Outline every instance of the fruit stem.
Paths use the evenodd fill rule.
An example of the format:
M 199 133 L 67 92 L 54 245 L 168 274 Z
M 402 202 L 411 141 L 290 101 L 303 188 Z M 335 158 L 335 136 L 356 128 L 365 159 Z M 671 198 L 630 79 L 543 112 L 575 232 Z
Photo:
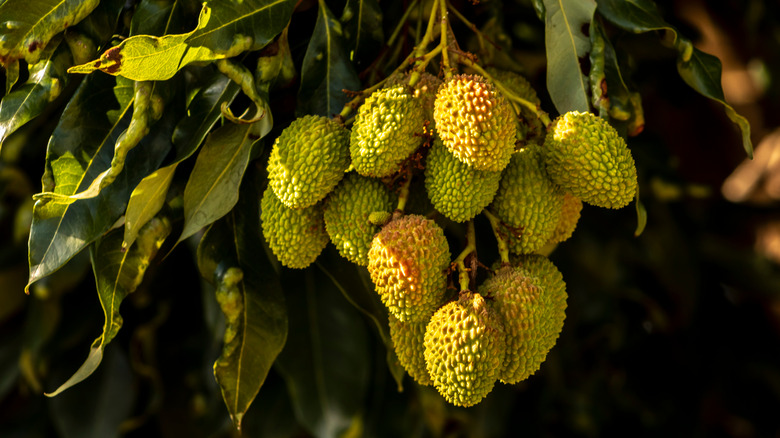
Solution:
M 411 73 L 408 85 L 411 87 L 414 87 L 421 77 L 421 71 L 424 71 L 428 63 L 437 55 L 442 52 L 442 48 L 441 44 L 435 48 L 431 51 L 426 54 L 415 63 L 415 66 Z
M 397 213 L 403 213 L 409 196 L 409 189 L 412 178 L 412 167 L 408 166 L 406 170 L 406 177 L 404 182 L 400 190 L 398 197 L 398 202 L 397 207 L 395 211 Z M 394 214 L 394 218 L 398 215 Z
M 447 4 L 445 0 L 439 0 L 439 6 L 441 17 L 440 34 L 442 50 L 442 61 L 445 79 L 452 77 L 452 69 L 449 58 L 449 54 L 447 36 L 448 27 L 449 29 Z
M 477 37 L 480 49 L 480 53 L 485 53 L 485 39 L 482 32 L 477 28 L 477 26 L 470 21 L 462 14 L 455 8 L 451 4 L 450 0 L 445 0 L 448 8 L 451 12 L 455 14 L 457 18 L 461 21 L 475 33 Z
M 481 212 L 489 219 L 495 237 L 497 241 L 500 259 L 502 263 L 509 263 L 509 251 L 507 243 L 505 239 L 504 239 L 500 230 L 500 219 L 494 215 L 489 211 L 489 210 L 485 209 Z
M 546 112 L 533 103 L 519 96 L 504 86 L 504 84 L 496 79 L 475 62 L 467 57 L 460 54 L 456 54 L 458 62 L 460 62 L 470 67 L 486 78 L 493 82 L 496 86 L 506 98 L 523 106 L 535 114 L 542 122 L 546 126 L 550 124 L 551 120 Z
M 466 235 L 467 239 L 467 245 L 459 255 L 453 262 L 457 267 L 459 274 L 459 280 L 460 290 L 463 291 L 469 290 L 470 280 L 470 270 L 465 265 L 465 260 L 469 254 L 476 252 L 475 233 L 474 222 L 472 220 L 467 223 L 467 231 Z
M 429 18 L 425 34 L 423 36 L 422 40 L 415 50 L 415 55 L 418 59 L 423 56 L 428 45 L 433 40 L 434 34 L 434 28 L 435 18 L 437 14 L 437 9 L 439 2 L 444 0 L 434 0 L 433 3 L 430 17 Z
M 416 7 L 419 0 L 413 0 L 409 5 L 400 20 L 398 24 L 391 35 L 386 42 L 386 46 L 390 47 L 398 36 L 401 30 L 406 23 L 414 7 Z

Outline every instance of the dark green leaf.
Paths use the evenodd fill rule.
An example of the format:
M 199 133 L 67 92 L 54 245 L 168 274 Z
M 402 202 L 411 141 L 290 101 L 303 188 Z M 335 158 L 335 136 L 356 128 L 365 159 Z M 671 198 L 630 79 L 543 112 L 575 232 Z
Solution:
M 382 16 L 382 10 L 377 0 L 348 0 L 344 9 L 341 19 L 347 49 L 350 55 L 350 59 L 358 65 L 364 64 L 368 65 L 378 54 L 384 43 Z
M 30 64 L 36 64 L 41 53 L 51 39 L 60 32 L 82 20 L 98 5 L 99 0 L 7 0 L 0 4 L 0 16 L 4 22 L 0 29 L 0 64 L 4 65 L 13 60 L 24 59 Z
M 185 188 L 183 201 L 185 219 L 184 228 L 178 241 L 182 241 L 226 214 L 231 210 L 238 200 L 238 190 L 249 160 L 253 144 L 267 134 L 273 126 L 270 111 L 265 107 L 265 117 L 256 122 L 248 124 L 240 124 L 228 123 L 210 134 L 199 154 L 192 172 Z
M 130 26 L 130 36 L 141 35 L 162 36 L 166 34 L 177 33 L 181 32 L 183 5 L 181 0 L 143 0 L 136 6 Z
M 106 351 L 105 364 L 97 373 L 94 378 L 58 397 L 48 400 L 49 409 L 59 437 L 67 438 L 111 438 L 120 436 L 120 425 L 132 414 L 136 396 L 132 370 L 128 359 L 119 348 L 110 348 Z
M 596 8 L 596 2 L 592 0 L 544 0 L 545 12 L 545 42 L 547 57 L 547 87 L 556 109 L 561 113 L 576 111 L 586 112 L 590 110 L 588 95 L 588 79 L 583 74 L 581 70 L 580 58 L 587 57 L 591 47 L 590 40 L 582 31 L 582 27 L 590 23 Z
M 53 42 L 44 52 L 39 62 L 30 66 L 29 78 L 24 85 L 3 97 L 0 103 L 0 150 L 4 140 L 19 128 L 42 113 L 48 104 L 59 95 L 68 82 L 67 68 L 72 64 L 72 58 L 67 45 L 59 42 Z
M 279 37 L 266 47 L 262 52 L 263 56 L 258 59 L 258 63 L 255 72 L 255 79 L 262 91 L 263 88 L 266 94 L 271 87 L 282 86 L 291 82 L 296 76 L 296 71 L 289 45 L 288 34 L 289 26 L 282 31 Z
M 290 331 L 287 343 L 277 361 L 278 370 L 286 381 L 297 419 L 313 435 L 319 437 L 334 437 L 342 435 L 358 417 L 365 403 L 365 396 L 368 389 L 370 354 L 367 342 L 366 329 L 360 314 L 344 298 L 339 290 L 320 269 L 314 268 L 298 273 L 284 272 L 283 281 L 289 311 Z
M 122 172 L 114 182 L 94 198 L 72 202 L 61 202 L 57 200 L 38 200 L 34 208 L 28 255 L 30 270 L 29 285 L 58 269 L 68 260 L 109 229 L 125 211 L 131 192 L 144 177 L 156 170 L 171 147 L 170 138 L 173 128 L 173 119 L 177 111 L 174 107 L 157 125 L 157 129 L 128 154 L 126 171 Z M 49 143 L 46 162 L 47 168 L 42 179 L 45 191 L 52 191 L 67 196 L 85 189 L 96 176 L 109 167 L 117 138 L 128 125 L 133 92 L 132 82 L 121 79 L 114 88 L 114 78 L 104 75 L 92 75 L 85 79 L 63 113 Z
M 284 298 L 278 276 L 265 254 L 259 233 L 259 194 L 251 177 L 242 186 L 241 198 L 235 209 L 208 229 L 201 241 L 198 250 L 198 263 L 201 274 L 205 279 L 217 284 L 217 297 L 226 319 L 226 327 L 222 354 L 214 365 L 215 376 L 221 388 L 224 400 L 234 424 L 239 428 L 244 415 L 260 389 L 273 363 L 286 342 L 288 327 Z
M 295 0 L 245 0 L 240 2 L 210 2 L 202 8 L 197 27 L 192 32 L 181 34 L 171 34 L 160 37 L 145 35 L 137 35 L 124 40 L 119 46 L 109 49 L 98 60 L 71 68 L 68 72 L 85 74 L 97 70 L 135 80 L 168 80 L 180 69 L 193 62 L 230 58 L 248 50 L 256 50 L 265 46 L 287 25 L 295 4 Z
M 298 96 L 298 102 L 297 113 L 302 114 L 316 114 L 328 117 L 341 112 L 344 105 L 349 101 L 349 97 L 343 90 L 359 90 L 361 86 L 346 49 L 341 25 L 322 0 L 321 0 L 316 24 L 304 57 L 301 74 L 301 84 Z
M 93 343 L 86 361 L 69 379 L 53 392 L 46 395 L 53 397 L 87 378 L 95 371 L 102 361 L 105 348 L 117 334 L 123 323 L 119 308 L 123 300 L 139 286 L 151 261 L 170 232 L 170 222 L 165 218 L 151 220 L 140 232 L 135 245 L 128 250 L 122 249 L 123 231 L 118 229 L 112 231 L 104 238 L 99 240 L 91 248 L 91 259 L 95 275 L 98 294 L 104 313 L 105 321 L 102 334 Z
M 750 136 L 750 127 L 748 121 L 737 113 L 730 105 L 725 102 L 721 84 L 722 67 L 719 59 L 695 48 L 689 39 L 679 34 L 677 30 L 663 19 L 656 5 L 650 0 L 599 0 L 598 10 L 607 19 L 618 26 L 631 32 L 639 33 L 660 31 L 664 33 L 678 53 L 677 62 L 677 69 L 679 74 L 686 83 L 696 91 L 706 97 L 722 104 L 727 115 L 741 130 L 743 146 L 748 156 L 752 158 L 753 148 Z

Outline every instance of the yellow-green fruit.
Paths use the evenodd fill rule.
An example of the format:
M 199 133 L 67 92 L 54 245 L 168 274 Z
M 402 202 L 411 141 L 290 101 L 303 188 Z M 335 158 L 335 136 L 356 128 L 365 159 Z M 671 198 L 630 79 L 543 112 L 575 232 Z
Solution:
M 328 234 L 342 256 L 354 263 L 364 266 L 368 265 L 368 253 L 373 237 L 381 228 L 369 222 L 369 217 L 373 212 L 384 211 L 388 212 L 393 209 L 395 197 L 385 186 L 381 181 L 364 177 L 355 173 L 349 173 L 326 199 L 324 207 L 324 220 Z
M 373 177 L 385 177 L 399 170 L 401 163 L 405 159 L 421 145 L 424 120 L 424 116 L 421 102 L 408 92 L 405 87 L 399 86 L 377 90 L 359 107 L 351 132 L 349 150 L 355 170 L 362 175 Z
M 635 196 L 637 185 L 637 176 L 634 160 L 625 142 L 606 120 L 587 112 L 572 111 L 559 116 L 551 125 L 545 140 L 545 160 L 548 172 L 553 181 L 567 191 L 589 204 L 607 208 L 620 208 L 626 206 Z
M 374 238 L 368 256 L 368 269 L 376 290 L 389 312 L 401 321 L 420 322 L 429 317 L 442 302 L 446 288 L 446 272 L 450 263 L 449 248 L 442 230 L 434 221 L 418 215 L 405 215 L 388 223 Z
M 479 292 L 492 300 L 492 307 L 501 317 L 506 338 L 506 356 L 499 377 L 502 382 L 512 384 L 522 381 L 537 371 L 552 346 L 546 342 L 549 336 L 543 331 L 550 326 L 543 320 L 549 317 L 549 312 L 542 297 L 545 292 L 521 269 L 507 264 L 501 267 L 479 287 Z
M 318 203 L 312 206 L 300 209 L 292 209 L 286 206 L 277 198 L 272 189 L 268 187 L 264 192 L 261 202 L 261 212 L 262 232 L 270 248 L 282 264 L 287 267 L 301 269 L 311 265 L 327 244 L 328 237 L 323 220 L 322 205 Z
M 492 200 L 498 188 L 502 172 L 484 171 L 476 170 L 461 162 L 436 138 L 429 152 L 426 163 L 425 176 L 425 182 L 426 190 L 433 206 L 446 217 L 457 222 L 464 222 L 470 220 L 484 209 Z
M 449 80 L 440 87 L 435 101 L 434 116 L 437 133 L 446 147 L 462 162 L 478 170 L 489 171 L 502 171 L 508 164 L 513 151 L 516 138 L 516 126 L 514 113 L 510 105 L 485 78 L 475 75 L 458 75 Z
M 433 124 L 433 112 L 436 93 L 442 83 L 441 79 L 426 72 L 419 74 L 419 80 L 412 88 L 412 93 L 415 98 L 419 99 L 422 105 L 425 116 L 425 120 L 429 121 Z M 385 87 L 390 87 L 398 85 L 408 86 L 412 73 L 408 72 L 407 73 L 394 75 L 388 78 Z
M 564 193 L 552 182 L 545 171 L 540 153 L 537 147 L 527 147 L 512 155 L 512 160 L 503 173 L 498 191 L 489 209 L 502 221 L 501 230 L 508 238 L 509 249 L 514 253 L 530 253 L 536 251 L 548 241 L 557 227 L 561 214 L 564 197 Z
M 568 193 L 565 193 L 563 203 L 561 215 L 557 225 L 547 244 L 553 244 L 562 242 L 570 238 L 575 230 L 580 217 L 583 205 L 581 200 Z
M 426 327 L 429 321 L 425 320 L 418 322 L 402 322 L 390 314 L 389 319 L 390 334 L 396 354 L 401 365 L 416 382 L 421 385 L 430 386 L 432 382 L 426 368 L 424 353 L 424 338 Z
M 539 97 L 528 80 L 524 77 L 511 71 L 498 69 L 490 67 L 486 70 L 496 80 L 500 82 L 514 94 L 539 108 L 541 104 Z M 545 129 L 543 124 L 535 112 L 523 105 L 520 105 L 521 113 L 525 123 L 518 126 L 517 136 L 519 141 L 537 141 L 542 144 L 544 137 Z
M 348 141 L 349 131 L 338 123 L 325 117 L 309 115 L 297 119 L 284 129 L 273 145 L 268 164 L 269 184 L 278 198 L 289 208 L 303 208 L 311 206 L 323 199 L 340 181 L 349 165 Z
M 541 339 L 538 343 L 540 350 L 549 351 L 555 344 L 564 324 L 567 297 L 566 286 L 561 273 L 555 265 L 546 257 L 536 254 L 530 254 L 510 258 L 512 265 L 522 268 L 526 276 L 532 278 L 535 284 L 541 288 L 541 302 L 546 315 L 541 321 L 540 329 Z
M 454 405 L 468 407 L 476 404 L 484 398 L 492 389 L 503 365 L 506 352 L 505 338 L 499 318 L 489 307 L 481 295 L 469 292 L 462 292 L 459 300 L 444 305 L 434 314 L 426 329 L 424 341 L 426 367 L 434 386 L 445 399 Z

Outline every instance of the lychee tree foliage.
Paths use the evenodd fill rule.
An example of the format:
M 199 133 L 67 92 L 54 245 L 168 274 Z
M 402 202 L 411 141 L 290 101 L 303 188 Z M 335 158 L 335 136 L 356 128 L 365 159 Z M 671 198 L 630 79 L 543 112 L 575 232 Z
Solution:
M 651 33 L 677 53 L 677 72 L 690 87 L 719 104 L 741 132 L 746 153 L 752 155 L 748 123 L 723 101 L 719 60 L 698 50 L 664 18 L 651 0 L 517 0 L 531 26 L 543 27 L 545 37 L 531 49 L 546 56 L 546 83 L 535 88 L 522 76 L 530 69 L 516 58 L 502 1 L 462 2 L 445 0 L 243 1 L 6 0 L 0 3 L 0 58 L 5 74 L 5 92 L 0 105 L 0 171 L 2 195 L 23 199 L 34 190 L 22 184 L 14 164 L 24 148 L 45 148 L 40 190 L 28 201 L 16 202 L 14 246 L 27 240 L 29 273 L 25 290 L 54 303 L 90 263 L 105 321 L 82 366 L 56 388 L 41 385 L 47 362 L 42 345 L 53 336 L 60 318 L 57 304 L 29 314 L 28 324 L 41 326 L 35 342 L 22 348 L 25 377 L 32 387 L 54 397 L 84 380 L 101 367 L 106 349 L 123 327 L 120 303 L 150 278 L 197 276 L 195 272 L 164 273 L 163 258 L 195 246 L 196 265 L 224 319 L 221 352 L 215 352 L 213 371 L 230 417 L 237 428 L 253 401 L 263 401 L 265 380 L 273 368 L 285 381 L 298 423 L 314 435 L 360 431 L 373 374 L 391 374 L 399 389 L 432 384 L 451 404 L 476 405 L 498 381 L 512 384 L 530 377 L 554 344 L 563 323 L 566 294 L 559 272 L 545 257 L 574 231 L 583 202 L 614 209 L 635 203 L 640 234 L 644 218 L 629 137 L 641 134 L 644 124 L 641 97 L 631 83 L 630 54 L 617 51 L 613 41 L 625 33 Z M 368 346 L 378 343 L 387 362 L 376 364 Z M 12 297 L 7 308 L 21 305 Z

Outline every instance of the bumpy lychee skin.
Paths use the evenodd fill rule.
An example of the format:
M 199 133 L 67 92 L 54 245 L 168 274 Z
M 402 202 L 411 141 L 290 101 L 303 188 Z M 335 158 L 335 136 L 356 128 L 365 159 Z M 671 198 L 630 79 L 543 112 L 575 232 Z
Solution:
M 311 265 L 327 244 L 328 236 L 323 222 L 322 204 L 316 204 L 312 206 L 300 209 L 292 209 L 283 204 L 276 196 L 269 186 L 264 192 L 261 202 L 261 221 L 263 234 L 270 248 L 282 264 L 287 267 L 301 269 Z
M 433 123 L 433 112 L 436 93 L 442 83 L 441 79 L 426 72 L 419 74 L 419 81 L 412 87 L 412 95 L 420 101 L 422 105 L 426 121 Z M 388 77 L 385 87 L 390 87 L 399 85 L 408 86 L 411 79 L 412 73 L 408 72 L 404 74 L 398 74 Z M 432 132 L 433 126 L 429 126 Z
M 531 278 L 534 283 L 540 287 L 541 291 L 540 297 L 542 305 L 546 312 L 546 316 L 542 319 L 538 332 L 542 336 L 538 343 L 538 348 L 548 351 L 554 346 L 563 327 L 567 302 L 566 284 L 560 271 L 548 258 L 537 254 L 529 254 L 510 258 L 511 264 L 522 269 L 527 277 Z
M 519 267 L 507 265 L 501 267 L 479 287 L 480 293 L 492 300 L 493 309 L 501 316 L 506 337 L 507 354 L 499 377 L 502 382 L 512 384 L 522 381 L 537 371 L 554 344 L 549 343 L 551 325 L 547 320 L 548 318 L 563 317 L 563 313 L 557 314 L 550 309 L 543 295 L 549 293 L 538 286 L 539 280 L 531 277 Z
M 459 300 L 444 305 L 434 314 L 426 329 L 424 341 L 426 366 L 434 386 L 445 399 L 454 405 L 467 407 L 479 403 L 492 389 L 503 365 L 506 349 L 503 328 L 498 317 L 489 307 L 481 295 L 469 292 L 462 292 Z
M 582 201 L 569 193 L 565 193 L 564 198 L 561 215 L 557 225 L 547 244 L 553 244 L 563 242 L 569 239 L 575 230 L 580 217 L 583 205 Z
M 373 237 L 381 228 L 369 222 L 370 213 L 381 211 L 389 212 L 393 209 L 395 197 L 381 181 L 365 177 L 355 173 L 349 173 L 326 199 L 324 207 L 324 218 L 326 229 L 331 240 L 342 256 L 354 263 L 364 266 L 368 265 L 368 253 Z
M 297 119 L 284 129 L 273 145 L 268 164 L 269 184 L 280 201 L 290 208 L 306 208 L 322 200 L 338 183 L 342 178 L 349 165 L 348 139 L 349 131 L 335 121 L 321 116 L 308 115 Z
M 473 75 L 458 75 L 449 80 L 440 87 L 435 101 L 434 116 L 437 132 L 445 146 L 462 162 L 478 170 L 489 171 L 501 171 L 507 166 L 513 151 L 516 138 L 516 127 L 512 107 L 484 77 Z
M 498 188 L 502 172 L 484 171 L 476 170 L 461 162 L 444 147 L 438 137 L 429 152 L 427 159 L 425 173 L 425 182 L 426 190 L 433 206 L 446 217 L 456 222 L 464 222 L 470 220 L 484 209 L 492 200 Z
M 591 113 L 572 111 L 559 116 L 550 126 L 545 141 L 545 161 L 548 173 L 555 183 L 583 201 L 593 205 L 608 208 L 620 208 L 628 205 L 635 196 L 637 185 L 637 176 L 634 160 L 625 142 L 607 121 Z
M 419 385 L 430 386 L 432 382 L 428 373 L 426 366 L 424 354 L 424 338 L 426 327 L 429 321 L 425 320 L 418 322 L 402 322 L 390 314 L 389 319 L 390 334 L 396 354 L 401 365 L 407 372 Z
M 368 269 L 376 290 L 385 305 L 391 314 L 403 322 L 419 322 L 429 317 L 442 302 L 446 288 L 446 272 L 450 263 L 449 248 L 441 228 L 433 221 L 417 215 L 407 215 L 391 221 L 374 237 L 368 256 Z
M 541 104 L 539 97 L 529 81 L 524 77 L 511 71 L 501 70 L 491 67 L 486 70 L 495 80 L 500 82 L 513 93 L 534 105 L 538 108 Z M 529 141 L 541 143 L 544 141 L 545 127 L 535 112 L 523 105 L 520 107 L 522 116 L 521 119 L 525 121 L 518 126 L 517 135 L 518 140 L 522 142 L 529 142 Z
M 359 108 L 351 132 L 349 150 L 355 170 L 362 175 L 372 177 L 385 177 L 398 171 L 402 162 L 423 143 L 424 114 L 421 102 L 408 92 L 405 87 L 400 85 L 375 91 Z
M 508 238 L 509 248 L 513 253 L 531 253 L 543 246 L 550 238 L 555 230 L 561 216 L 564 194 L 550 179 L 545 171 L 538 147 L 534 146 L 522 149 L 513 155 L 512 160 L 503 173 L 499 188 L 489 209 L 502 221 L 501 230 Z

